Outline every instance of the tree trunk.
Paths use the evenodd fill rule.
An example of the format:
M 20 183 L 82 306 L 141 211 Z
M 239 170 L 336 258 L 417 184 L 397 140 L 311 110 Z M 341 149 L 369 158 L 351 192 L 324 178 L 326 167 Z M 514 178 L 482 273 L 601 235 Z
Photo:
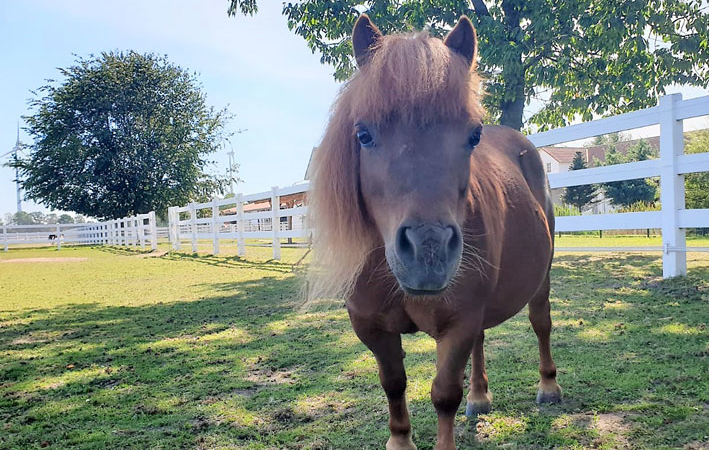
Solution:
M 522 43 L 519 39 L 522 35 L 520 21 L 519 0 L 503 0 L 502 7 L 505 14 L 505 20 L 506 30 L 510 47 L 508 51 L 515 53 L 503 67 L 503 98 L 500 105 L 501 113 L 500 124 L 510 127 L 517 130 L 521 130 L 523 122 L 523 112 L 525 104 L 525 69 L 522 60 Z
M 501 101 L 501 111 L 500 124 L 507 126 L 519 131 L 522 127 L 523 123 L 523 112 L 525 104 L 524 87 L 524 73 L 512 73 L 507 76 L 504 74 L 507 70 L 507 67 L 503 68 L 504 86 L 504 98 L 512 98 L 512 100 Z M 523 70 L 521 64 L 518 70 Z

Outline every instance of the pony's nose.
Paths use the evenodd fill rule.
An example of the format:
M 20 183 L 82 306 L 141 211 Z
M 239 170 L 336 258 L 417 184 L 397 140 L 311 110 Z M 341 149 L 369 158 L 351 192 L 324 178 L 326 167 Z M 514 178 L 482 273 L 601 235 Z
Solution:
M 395 252 L 406 273 L 406 281 L 405 285 L 413 290 L 439 290 L 445 287 L 451 277 L 451 273 L 456 271 L 462 251 L 462 240 L 458 226 L 450 225 L 419 224 L 415 226 L 409 225 L 401 225 L 397 231 L 395 243 Z

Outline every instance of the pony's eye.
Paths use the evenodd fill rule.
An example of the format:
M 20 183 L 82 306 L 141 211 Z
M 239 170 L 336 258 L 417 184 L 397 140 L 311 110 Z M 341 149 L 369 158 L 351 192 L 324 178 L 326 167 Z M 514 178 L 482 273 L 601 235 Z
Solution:
M 357 138 L 361 146 L 365 148 L 369 148 L 374 147 L 374 142 L 373 138 L 369 132 L 366 128 L 362 127 L 357 130 L 356 133 Z
M 467 142 L 469 150 L 470 149 L 472 149 L 479 144 L 481 136 L 482 131 L 482 127 L 478 127 L 472 131 L 469 137 Z

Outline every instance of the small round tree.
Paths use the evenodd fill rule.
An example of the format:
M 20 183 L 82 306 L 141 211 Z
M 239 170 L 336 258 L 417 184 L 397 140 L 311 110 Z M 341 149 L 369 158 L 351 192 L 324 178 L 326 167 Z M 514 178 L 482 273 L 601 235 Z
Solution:
M 59 70 L 65 79 L 59 85 L 51 82 L 38 90 L 44 95 L 31 102 L 33 114 L 25 118 L 34 142 L 29 148 L 29 156 L 17 163 L 21 170 L 25 195 L 54 209 L 77 212 L 84 215 L 109 219 L 152 211 L 164 212 L 169 205 L 180 204 L 207 196 L 226 185 L 226 181 L 207 174 L 208 155 L 216 150 L 224 138 L 224 125 L 228 115 L 226 110 L 217 111 L 206 105 L 205 96 L 194 74 L 170 63 L 165 57 L 131 52 L 107 52 L 88 59 L 79 58 L 75 66 Z
M 564 191 L 562 198 L 563 203 L 575 206 L 580 210 L 593 201 L 593 200 L 596 195 L 596 187 L 593 185 L 581 185 L 579 186 L 575 186 L 567 187 Z M 581 152 L 576 152 L 569 170 L 578 170 L 587 168 L 586 162 Z

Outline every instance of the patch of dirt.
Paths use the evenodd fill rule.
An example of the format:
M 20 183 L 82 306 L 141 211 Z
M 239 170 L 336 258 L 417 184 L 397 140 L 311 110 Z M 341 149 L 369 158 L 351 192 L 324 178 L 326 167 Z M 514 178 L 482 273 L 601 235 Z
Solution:
M 249 371 L 249 375 L 245 378 L 246 380 L 260 385 L 287 384 L 294 384 L 296 380 L 292 379 L 294 371 L 283 369 L 274 370 L 269 368 L 256 368 Z
M 601 439 L 606 439 L 612 435 L 614 442 L 614 448 L 619 449 L 628 449 L 632 447 L 626 436 L 632 431 L 630 426 L 626 420 L 627 415 L 620 413 L 602 413 L 595 416 L 591 414 L 579 414 L 571 415 L 570 418 L 573 423 L 582 428 L 595 428 L 599 433 Z
M 689 443 L 685 446 L 685 450 L 709 450 L 709 441 L 702 442 L 696 441 L 694 442 Z
M 0 263 L 50 263 L 73 262 L 80 262 L 89 260 L 85 257 L 54 257 L 50 258 L 46 257 L 39 257 L 35 258 L 24 258 L 8 259 L 0 260 Z

